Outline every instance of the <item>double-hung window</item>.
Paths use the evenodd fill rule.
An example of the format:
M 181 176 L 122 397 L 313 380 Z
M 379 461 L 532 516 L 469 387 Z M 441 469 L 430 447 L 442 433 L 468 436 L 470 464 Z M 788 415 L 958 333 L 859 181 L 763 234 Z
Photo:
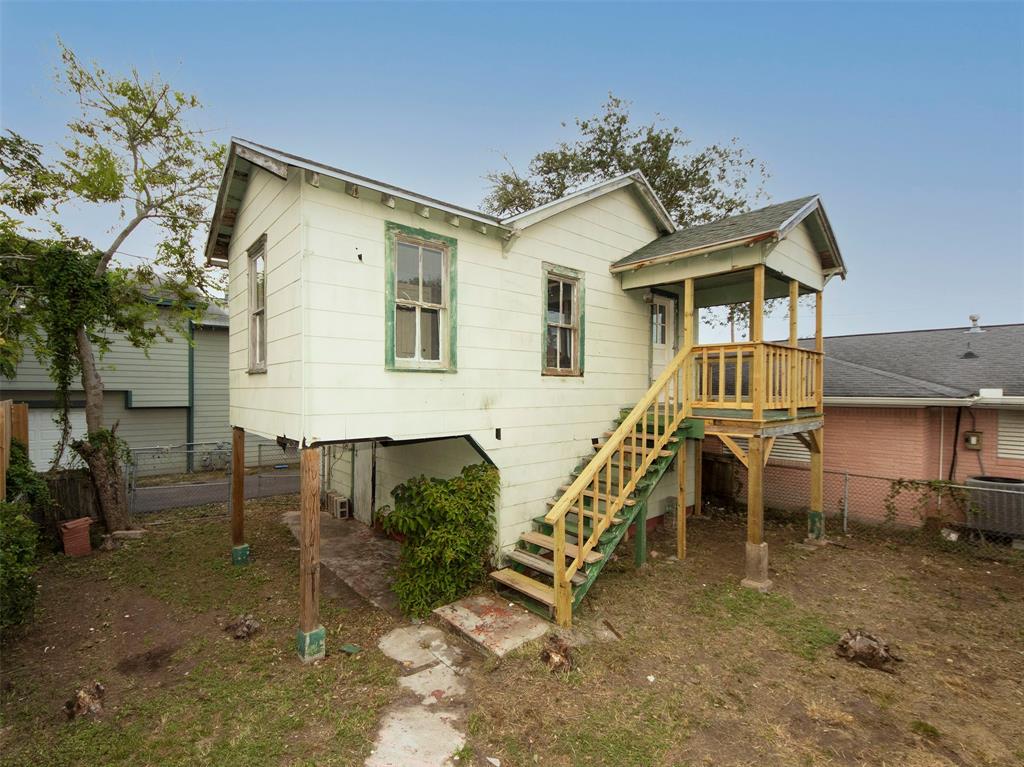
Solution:
M 398 370 L 451 371 L 455 369 L 454 277 L 455 240 L 428 232 L 387 222 L 388 277 L 387 367 Z
M 266 281 L 266 238 L 264 234 L 247 252 L 248 263 L 249 349 L 249 373 L 266 372 L 267 356 Z
M 584 297 L 582 274 L 578 271 L 550 264 L 544 264 L 545 305 L 543 373 L 547 375 L 578 376 L 583 374 L 584 345 L 583 324 L 583 301 Z

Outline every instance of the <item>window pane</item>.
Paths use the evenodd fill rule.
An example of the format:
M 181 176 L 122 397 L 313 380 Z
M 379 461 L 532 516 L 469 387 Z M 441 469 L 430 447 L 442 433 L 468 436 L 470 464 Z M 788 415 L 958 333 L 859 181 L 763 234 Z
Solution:
M 396 299 L 419 301 L 419 247 L 399 241 L 397 245 L 396 284 Z
M 547 282 L 547 318 L 548 322 L 556 323 L 561 321 L 560 308 L 560 294 L 561 282 L 555 279 L 549 278 Z
M 253 274 L 253 309 L 260 309 L 264 307 L 265 303 L 265 257 L 261 254 L 251 259 L 251 266 Z
M 443 268 L 443 255 L 441 250 L 424 247 L 421 249 L 422 255 L 423 303 L 443 304 L 442 292 L 443 282 L 442 272 Z
M 558 368 L 558 355 L 557 351 L 558 337 L 558 328 L 547 326 L 546 349 L 546 367 L 551 368 Z
M 652 307 L 652 339 L 654 344 L 664 345 L 666 341 L 666 327 L 667 319 L 665 305 L 655 304 Z
M 569 370 L 573 368 L 573 331 L 568 328 L 559 328 L 559 351 L 558 366 L 560 369 Z
M 562 300 L 561 304 L 562 308 L 562 318 L 561 322 L 565 324 L 574 324 L 573 301 L 573 288 L 574 286 L 572 282 L 566 281 L 562 283 Z
M 253 316 L 253 341 L 254 347 L 252 356 L 254 367 L 258 367 L 263 365 L 265 361 L 265 350 L 266 346 L 265 327 L 265 315 L 261 313 Z
M 397 358 L 411 358 L 415 357 L 416 335 L 416 308 L 399 306 L 396 308 L 395 339 L 395 353 Z
M 422 360 L 440 360 L 440 311 L 433 309 L 420 309 L 421 320 L 420 341 L 421 345 L 420 356 Z

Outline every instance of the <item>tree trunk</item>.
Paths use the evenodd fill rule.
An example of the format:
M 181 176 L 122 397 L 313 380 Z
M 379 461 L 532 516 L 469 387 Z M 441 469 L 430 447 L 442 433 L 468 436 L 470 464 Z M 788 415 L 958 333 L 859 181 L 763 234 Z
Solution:
M 130 528 L 130 521 L 128 512 L 124 469 L 118 452 L 111 441 L 105 439 L 96 441 L 84 440 L 76 441 L 71 445 L 86 462 L 96 490 L 102 516 L 108 532 Z M 104 430 L 103 413 L 104 385 L 98 369 L 92 347 L 84 327 L 79 327 L 76 334 L 76 340 L 81 366 L 81 377 L 85 398 L 87 431 L 91 438 Z

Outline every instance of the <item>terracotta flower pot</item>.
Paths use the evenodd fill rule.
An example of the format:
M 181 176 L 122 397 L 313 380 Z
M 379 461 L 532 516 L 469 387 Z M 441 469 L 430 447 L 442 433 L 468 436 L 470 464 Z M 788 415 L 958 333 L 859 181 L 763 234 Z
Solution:
M 88 555 L 92 551 L 89 533 L 92 518 L 84 517 L 65 522 L 59 525 L 64 549 L 66 555 L 75 557 Z

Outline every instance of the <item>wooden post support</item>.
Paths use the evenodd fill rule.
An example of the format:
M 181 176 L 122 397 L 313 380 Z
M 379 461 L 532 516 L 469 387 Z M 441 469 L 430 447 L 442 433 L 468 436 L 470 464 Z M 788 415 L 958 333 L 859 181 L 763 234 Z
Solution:
M 815 307 L 816 326 L 815 333 L 815 348 L 818 353 L 815 365 L 815 386 L 817 406 L 816 408 L 819 413 L 823 413 L 823 393 L 824 385 L 823 368 L 824 364 L 823 323 L 823 293 L 819 290 L 816 294 Z
M 763 539 L 763 474 L 764 470 L 763 453 L 763 437 L 753 435 L 748 442 L 748 486 L 746 562 L 746 573 L 741 585 L 761 591 L 767 591 L 771 585 L 767 570 L 768 560 L 767 545 Z
M 808 530 L 807 543 L 820 544 L 824 542 L 823 510 L 824 506 L 824 464 L 823 460 L 824 432 L 822 427 L 810 433 L 811 482 L 810 495 L 810 505 L 808 515 Z
M 647 501 L 645 500 L 640 502 L 640 507 L 634 517 L 635 534 L 634 543 L 634 563 L 637 568 L 641 567 L 647 562 L 647 539 L 646 535 L 647 519 Z
M 677 466 L 677 550 L 676 555 L 679 560 L 684 560 L 686 556 L 687 533 L 686 492 L 687 458 L 687 445 L 689 440 L 683 439 L 676 458 Z M 696 448 L 699 444 L 696 440 L 693 444 Z
M 789 352 L 788 378 L 789 382 L 788 395 L 790 401 L 789 410 L 789 416 L 794 419 L 798 414 L 800 394 L 801 389 L 799 371 L 799 356 L 794 352 Z M 796 348 L 798 344 L 798 315 L 799 281 L 790 279 L 789 290 L 789 346 Z
M 300 452 L 300 525 L 299 535 L 300 557 L 300 607 L 297 646 L 299 658 L 305 663 L 325 657 L 325 631 L 319 621 L 320 545 L 320 449 L 316 447 L 303 447 Z
M 756 421 L 762 420 L 765 395 L 764 377 L 766 372 L 763 323 L 764 317 L 765 267 L 762 263 L 754 266 L 753 296 L 750 313 L 750 342 L 755 345 L 751 373 L 752 418 Z
M 561 515 L 556 521 L 554 527 L 554 553 L 553 560 L 554 570 L 553 579 L 554 583 L 555 617 L 557 624 L 565 629 L 571 627 L 572 619 L 572 600 L 571 585 L 565 576 L 566 556 L 566 539 L 565 516 Z M 579 526 L 582 531 L 582 516 Z
M 694 475 L 694 517 L 702 516 L 702 475 L 703 453 L 703 438 L 694 441 L 694 467 L 693 471 Z
M 232 550 L 232 563 L 238 565 L 243 565 L 249 563 L 249 545 L 245 542 L 244 525 L 245 499 L 244 495 L 245 465 L 245 430 L 240 427 L 232 427 L 232 465 L 230 499 Z

